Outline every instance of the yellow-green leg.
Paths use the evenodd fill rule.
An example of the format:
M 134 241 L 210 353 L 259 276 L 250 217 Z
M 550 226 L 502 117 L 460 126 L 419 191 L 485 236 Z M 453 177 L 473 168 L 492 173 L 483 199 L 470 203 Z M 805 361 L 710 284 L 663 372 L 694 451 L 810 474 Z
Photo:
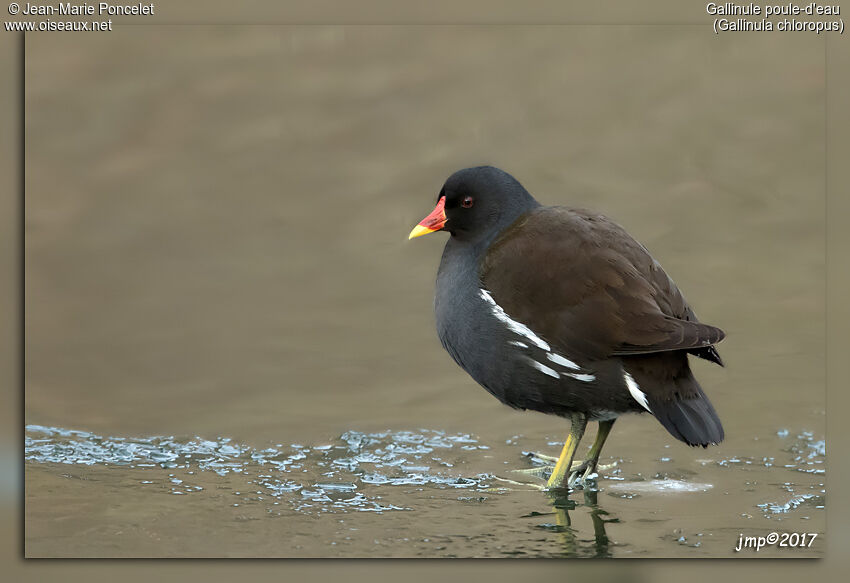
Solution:
M 586 428 L 587 420 L 585 415 L 581 413 L 574 413 L 570 415 L 571 423 L 571 428 L 557 463 L 547 483 L 547 488 L 552 489 L 567 489 L 569 486 L 572 464 L 577 448 Z
M 598 462 L 602 448 L 613 426 L 615 419 L 604 421 L 600 421 L 598 425 L 598 430 L 596 438 L 588 453 L 587 460 L 577 468 L 573 470 L 572 483 L 583 470 L 582 481 L 596 471 Z

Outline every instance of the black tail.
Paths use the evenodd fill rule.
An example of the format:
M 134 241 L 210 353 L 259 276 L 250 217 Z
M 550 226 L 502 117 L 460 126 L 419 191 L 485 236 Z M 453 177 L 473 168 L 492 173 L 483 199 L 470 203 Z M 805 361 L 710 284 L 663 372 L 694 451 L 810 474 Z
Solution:
M 720 420 L 710 401 L 697 384 L 696 394 L 688 398 L 676 398 L 661 400 L 649 399 L 649 405 L 653 414 L 669 432 L 673 436 L 691 446 L 703 446 L 714 445 L 724 440 L 724 431 Z

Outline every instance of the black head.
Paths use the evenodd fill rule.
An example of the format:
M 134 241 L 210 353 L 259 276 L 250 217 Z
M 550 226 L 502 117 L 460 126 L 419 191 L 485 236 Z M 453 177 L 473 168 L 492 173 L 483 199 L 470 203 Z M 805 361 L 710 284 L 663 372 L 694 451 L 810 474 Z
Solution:
M 539 205 L 518 181 L 509 174 L 497 168 L 489 166 L 481 166 L 457 171 L 448 178 L 438 195 L 437 206 L 434 211 L 414 228 L 410 238 L 440 230 L 449 231 L 453 237 L 462 240 L 477 240 L 483 237 L 493 236 L 512 223 L 522 214 Z

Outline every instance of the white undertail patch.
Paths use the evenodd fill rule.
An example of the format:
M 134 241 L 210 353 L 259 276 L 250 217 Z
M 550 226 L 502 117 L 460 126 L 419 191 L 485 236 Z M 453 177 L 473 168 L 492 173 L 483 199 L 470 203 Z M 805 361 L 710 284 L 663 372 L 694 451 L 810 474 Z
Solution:
M 526 338 L 534 345 L 546 351 L 550 351 L 550 346 L 529 328 L 523 324 L 512 319 L 508 316 L 502 307 L 498 305 L 492 297 L 489 291 L 480 288 L 480 297 L 486 301 L 491 307 L 491 311 L 496 318 L 506 324 L 509 329 L 518 334 Z
M 647 400 L 646 394 L 641 391 L 638 384 L 630 374 L 626 371 L 624 371 L 624 379 L 628 389 L 633 398 L 643 407 L 648 411 L 652 413 Z

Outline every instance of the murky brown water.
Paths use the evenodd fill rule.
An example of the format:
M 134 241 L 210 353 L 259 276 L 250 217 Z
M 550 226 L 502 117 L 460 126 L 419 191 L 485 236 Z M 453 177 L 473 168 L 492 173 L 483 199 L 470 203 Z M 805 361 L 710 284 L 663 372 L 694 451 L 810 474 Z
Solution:
M 825 549 L 824 244 L 824 80 L 822 39 L 807 35 L 717 37 L 699 27 L 194 27 L 127 27 L 106 36 L 37 35 L 27 37 L 26 138 L 26 554 L 30 556 L 286 556 L 299 557 L 814 556 Z M 495 164 L 515 174 L 543 203 L 593 207 L 615 218 L 647 245 L 685 292 L 703 320 L 726 329 L 725 369 L 694 361 L 694 368 L 724 421 L 728 438 L 720 447 L 696 451 L 677 442 L 647 415 L 622 419 L 606 446 L 598 487 L 563 500 L 497 480 L 528 464 L 523 451 L 557 453 L 568 426 L 562 419 L 506 409 L 479 388 L 443 354 L 433 329 L 431 302 L 442 235 L 406 242 L 410 227 L 429 211 L 442 180 L 453 170 L 480 162 Z M 765 536 L 771 532 L 820 533 L 810 548 L 734 552 L 740 536 Z

